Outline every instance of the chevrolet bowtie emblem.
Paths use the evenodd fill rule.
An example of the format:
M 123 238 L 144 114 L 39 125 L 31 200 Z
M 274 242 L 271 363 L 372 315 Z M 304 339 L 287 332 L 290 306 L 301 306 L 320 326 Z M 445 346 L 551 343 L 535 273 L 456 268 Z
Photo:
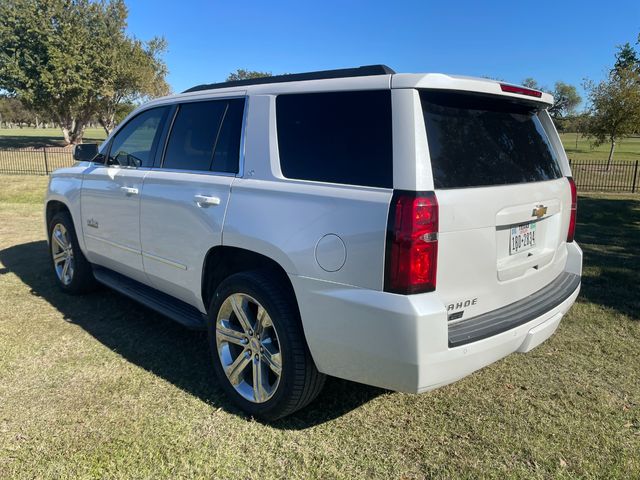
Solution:
M 542 205 L 538 205 L 533 209 L 532 213 L 532 217 L 537 217 L 538 219 L 545 215 L 547 212 L 547 207 Z

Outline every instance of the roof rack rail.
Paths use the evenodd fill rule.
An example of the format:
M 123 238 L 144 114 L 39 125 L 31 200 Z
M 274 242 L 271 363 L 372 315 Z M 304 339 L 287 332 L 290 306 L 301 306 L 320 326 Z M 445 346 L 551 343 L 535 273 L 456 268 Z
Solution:
M 263 77 L 253 79 L 239 80 L 208 84 L 197 85 L 181 93 L 186 93 L 214 89 L 243 86 L 299 81 L 312 80 L 341 78 L 367 76 L 393 74 L 397 72 L 385 65 L 370 65 L 351 68 L 320 71 Z

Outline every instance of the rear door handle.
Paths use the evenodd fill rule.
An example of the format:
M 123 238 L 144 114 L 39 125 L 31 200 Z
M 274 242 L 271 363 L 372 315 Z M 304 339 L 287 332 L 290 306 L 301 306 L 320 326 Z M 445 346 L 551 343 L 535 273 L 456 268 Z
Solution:
M 119 189 L 127 195 L 138 195 L 139 191 L 137 188 L 127 187 L 122 187 Z
M 200 206 L 202 206 L 219 205 L 221 201 L 219 197 L 200 195 L 195 195 L 194 197 L 194 201 Z

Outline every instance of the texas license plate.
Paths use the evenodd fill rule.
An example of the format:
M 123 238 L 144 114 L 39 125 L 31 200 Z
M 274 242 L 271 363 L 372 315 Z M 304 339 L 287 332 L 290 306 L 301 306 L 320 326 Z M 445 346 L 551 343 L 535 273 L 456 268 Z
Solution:
M 518 225 L 511 227 L 510 235 L 509 254 L 512 255 L 534 248 L 536 239 L 536 223 L 532 222 Z

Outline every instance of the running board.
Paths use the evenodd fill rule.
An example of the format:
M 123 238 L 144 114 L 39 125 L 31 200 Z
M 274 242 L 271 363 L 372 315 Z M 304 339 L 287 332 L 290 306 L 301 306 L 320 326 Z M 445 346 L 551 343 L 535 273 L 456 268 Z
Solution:
M 206 329 L 206 316 L 193 306 L 150 287 L 104 267 L 94 266 L 93 271 L 97 281 L 157 312 L 168 317 L 190 329 L 197 330 L 202 330 Z

